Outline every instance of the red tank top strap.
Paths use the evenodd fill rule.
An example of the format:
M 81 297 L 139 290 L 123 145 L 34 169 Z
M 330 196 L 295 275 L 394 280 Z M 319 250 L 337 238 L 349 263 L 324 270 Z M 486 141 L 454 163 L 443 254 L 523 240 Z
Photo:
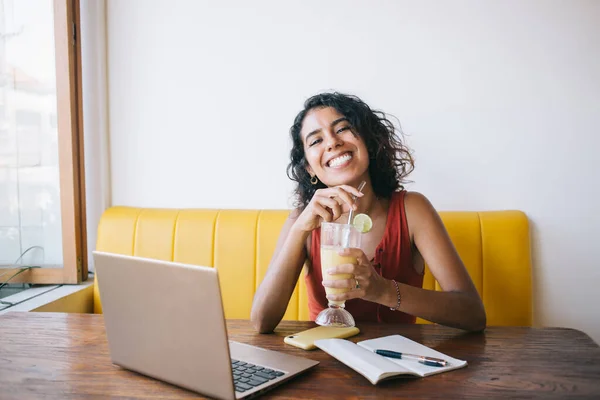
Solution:
M 402 253 L 401 262 L 404 265 L 410 266 L 411 271 L 415 271 L 414 268 L 412 256 L 412 246 L 408 224 L 407 219 L 405 205 L 405 196 L 407 192 L 404 190 L 399 193 L 398 199 L 399 205 L 398 209 L 400 216 L 400 245 L 402 249 L 401 252 Z M 422 283 L 419 285 L 422 286 Z

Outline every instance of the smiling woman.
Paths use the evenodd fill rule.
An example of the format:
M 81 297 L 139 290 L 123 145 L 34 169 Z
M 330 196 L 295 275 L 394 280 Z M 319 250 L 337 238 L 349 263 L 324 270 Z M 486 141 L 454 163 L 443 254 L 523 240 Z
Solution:
M 361 180 L 368 175 L 369 155 L 365 144 L 353 130 L 348 119 L 340 114 L 335 108 L 327 107 L 309 112 L 304 119 L 304 131 L 311 131 L 304 135 L 305 157 L 307 165 L 304 171 L 311 175 L 311 179 L 316 176 L 325 186 L 336 186 L 347 183 L 352 186 L 357 187 L 356 179 Z M 346 143 L 344 147 L 338 146 L 342 143 Z M 328 151 L 334 147 L 335 151 Z
M 290 130 L 293 144 L 287 175 L 296 182 L 297 207 L 283 226 L 270 266 L 254 297 L 251 318 L 258 332 L 270 332 L 281 321 L 305 261 L 308 266 L 306 278 L 310 316 L 314 321 L 319 313 L 333 303 L 344 303 L 357 322 L 415 322 L 416 317 L 467 330 L 482 330 L 486 324 L 486 317 L 482 302 L 436 211 L 424 195 L 414 192 L 406 192 L 402 185 L 413 168 L 413 160 L 396 129 L 383 112 L 373 110 L 358 97 L 337 93 L 325 93 L 308 98 Z M 345 222 L 351 212 L 367 214 L 373 222 L 371 230 L 362 234 L 360 247 L 339 250 L 340 259 L 351 259 L 357 262 L 334 266 L 326 271 L 321 271 L 321 223 L 326 222 Z M 443 292 L 422 289 L 424 266 L 426 262 Z M 366 184 L 361 192 L 356 188 L 363 180 Z M 346 277 L 341 279 L 331 276 L 342 274 Z
M 320 94 L 307 100 L 304 108 L 297 116 L 291 129 L 293 145 L 291 153 L 291 161 L 288 167 L 288 176 L 299 184 L 296 189 L 299 207 L 306 207 L 316 190 L 330 186 L 335 183 L 322 181 L 327 178 L 305 168 L 309 158 L 318 153 L 323 141 L 332 136 L 341 135 L 344 140 L 350 135 L 362 152 L 363 162 L 366 156 L 374 191 L 380 196 L 388 197 L 401 186 L 414 167 L 409 149 L 402 143 L 393 124 L 383 112 L 373 110 L 357 97 L 335 93 Z M 324 167 L 345 167 L 340 163 L 357 155 L 349 151 L 343 160 L 326 160 L 331 162 Z M 336 134 L 327 136 L 331 131 Z M 320 129 L 323 124 L 326 129 Z M 301 132 L 305 133 L 303 138 Z

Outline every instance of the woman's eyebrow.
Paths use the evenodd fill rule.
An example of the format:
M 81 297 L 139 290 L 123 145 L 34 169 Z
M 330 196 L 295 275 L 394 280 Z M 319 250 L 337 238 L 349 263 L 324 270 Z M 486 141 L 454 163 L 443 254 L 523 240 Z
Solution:
M 340 118 L 335 120 L 329 125 L 332 127 L 336 125 L 341 122 L 349 122 L 347 118 L 346 117 L 342 117 Z

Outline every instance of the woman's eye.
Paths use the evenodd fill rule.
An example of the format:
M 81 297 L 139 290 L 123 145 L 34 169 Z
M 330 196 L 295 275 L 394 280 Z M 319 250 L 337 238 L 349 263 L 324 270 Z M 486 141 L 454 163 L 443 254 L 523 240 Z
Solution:
M 351 128 L 348 126 L 344 126 L 346 127 L 343 127 L 337 130 L 336 133 L 339 134 L 346 130 L 348 130 Z
M 311 146 L 312 146 L 320 142 L 321 142 L 322 139 L 317 139 L 315 140 L 308 145 Z

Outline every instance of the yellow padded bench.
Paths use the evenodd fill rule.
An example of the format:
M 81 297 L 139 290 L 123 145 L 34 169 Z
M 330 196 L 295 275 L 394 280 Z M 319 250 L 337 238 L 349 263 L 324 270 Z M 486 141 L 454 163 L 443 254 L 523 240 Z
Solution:
M 97 250 L 107 252 L 213 267 L 218 268 L 226 319 L 249 319 L 253 296 L 267 269 L 281 228 L 289 213 L 285 210 L 147 209 L 116 206 L 105 211 L 98 226 Z M 517 211 L 490 211 L 486 212 L 440 212 L 442 219 L 483 301 L 487 314 L 488 325 L 505 325 L 530 326 L 532 322 L 531 271 L 530 245 L 528 221 L 524 213 Z M 296 287 L 284 316 L 285 320 L 309 320 L 305 282 L 302 276 Z M 426 268 L 423 288 L 442 290 Z M 96 281 L 94 287 L 94 312 L 101 313 L 102 309 Z M 147 288 L 160 295 L 160 288 Z

